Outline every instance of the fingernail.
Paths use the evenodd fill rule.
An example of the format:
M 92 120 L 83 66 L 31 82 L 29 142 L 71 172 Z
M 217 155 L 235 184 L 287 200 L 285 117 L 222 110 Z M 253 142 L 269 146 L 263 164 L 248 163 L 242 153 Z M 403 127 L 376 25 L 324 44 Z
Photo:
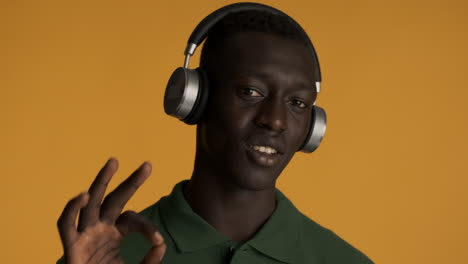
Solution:
M 112 157 L 110 157 L 106 163 L 105 166 L 107 167 L 111 167 L 113 169 L 117 169 L 118 165 L 118 160 L 116 158 Z
M 83 191 L 85 192 L 82 192 L 78 195 L 75 197 L 78 198 L 79 202 L 79 203 L 86 204 L 88 201 L 89 197 L 89 193 L 87 191 Z
M 156 238 L 158 242 L 164 242 L 164 239 L 161 234 L 157 231 L 154 233 L 154 235 Z
M 140 169 L 144 169 L 145 170 L 149 173 L 151 173 L 152 169 L 152 166 L 150 162 L 146 161 L 141 165 Z

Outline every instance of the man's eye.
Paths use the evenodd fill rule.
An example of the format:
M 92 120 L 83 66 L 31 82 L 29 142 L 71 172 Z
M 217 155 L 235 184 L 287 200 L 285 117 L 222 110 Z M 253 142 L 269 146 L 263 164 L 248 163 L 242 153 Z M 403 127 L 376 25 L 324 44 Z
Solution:
M 263 95 L 261 93 L 254 89 L 250 88 L 245 88 L 243 91 L 244 94 L 251 97 L 262 97 Z
M 307 106 L 304 102 L 300 100 L 294 99 L 295 100 L 291 100 L 291 104 L 294 106 L 301 108 L 306 108 Z

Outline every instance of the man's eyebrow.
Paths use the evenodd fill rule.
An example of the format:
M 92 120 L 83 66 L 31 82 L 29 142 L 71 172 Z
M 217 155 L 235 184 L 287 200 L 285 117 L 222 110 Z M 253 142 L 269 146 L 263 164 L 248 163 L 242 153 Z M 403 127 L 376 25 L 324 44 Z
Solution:
M 253 71 L 251 72 L 242 72 L 238 74 L 237 75 L 234 79 L 238 78 L 240 79 L 245 78 L 249 78 L 258 79 L 264 81 L 271 81 L 269 75 L 265 73 L 259 72 L 258 71 L 254 72 Z M 294 91 L 303 91 L 310 92 L 311 88 L 315 93 L 316 90 L 315 83 L 308 83 L 307 81 L 297 80 L 297 78 L 293 86 L 294 87 Z

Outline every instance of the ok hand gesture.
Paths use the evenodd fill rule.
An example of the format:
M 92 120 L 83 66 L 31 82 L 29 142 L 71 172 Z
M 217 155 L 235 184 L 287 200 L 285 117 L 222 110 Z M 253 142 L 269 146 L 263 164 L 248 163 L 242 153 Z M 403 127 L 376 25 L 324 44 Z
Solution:
M 123 263 L 120 254 L 120 243 L 125 236 L 132 232 L 140 232 L 151 242 L 153 246 L 146 255 L 142 263 L 146 264 L 153 263 L 160 263 L 165 252 L 166 248 L 163 238 L 153 225 L 145 218 L 132 211 L 121 212 L 127 202 L 139 187 L 149 176 L 151 172 L 151 164 L 144 162 L 135 172 L 104 198 L 107 185 L 119 166 L 116 159 L 110 159 L 100 171 L 87 192 L 82 193 L 68 202 L 57 223 L 64 251 L 64 259 L 67 264 Z M 74 224 L 79 212 L 78 228 Z

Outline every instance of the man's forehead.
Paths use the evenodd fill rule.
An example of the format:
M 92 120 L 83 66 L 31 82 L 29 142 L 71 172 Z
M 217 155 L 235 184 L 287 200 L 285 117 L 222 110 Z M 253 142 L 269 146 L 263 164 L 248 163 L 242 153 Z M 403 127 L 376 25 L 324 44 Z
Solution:
M 309 47 L 305 44 L 299 41 L 289 39 L 269 33 L 257 32 L 242 32 L 234 35 L 223 43 L 222 47 L 218 47 L 215 65 L 218 73 L 222 72 L 236 75 L 237 76 L 252 76 L 260 78 L 271 78 L 270 74 L 275 71 L 279 73 L 287 74 L 295 77 L 298 81 L 307 82 L 313 82 L 315 67 Z

